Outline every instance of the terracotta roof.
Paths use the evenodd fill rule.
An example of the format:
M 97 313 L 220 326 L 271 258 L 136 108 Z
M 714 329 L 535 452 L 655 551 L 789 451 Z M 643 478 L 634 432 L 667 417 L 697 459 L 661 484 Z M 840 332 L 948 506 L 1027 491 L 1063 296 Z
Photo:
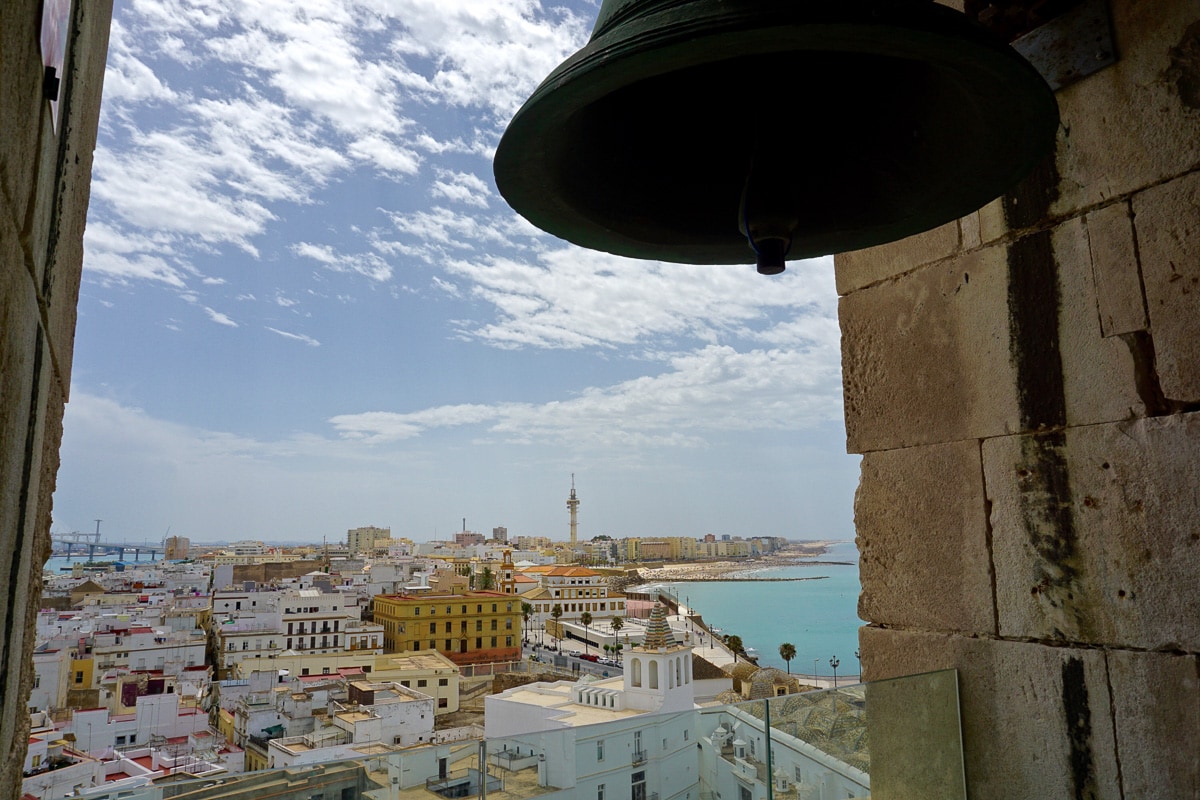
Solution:
M 692 658 L 692 675 L 694 680 L 721 679 L 726 679 L 730 676 L 714 664 L 693 651 Z
M 563 566 L 555 566 L 545 573 L 547 576 L 561 577 L 599 577 L 599 573 L 585 567 L 567 565 Z

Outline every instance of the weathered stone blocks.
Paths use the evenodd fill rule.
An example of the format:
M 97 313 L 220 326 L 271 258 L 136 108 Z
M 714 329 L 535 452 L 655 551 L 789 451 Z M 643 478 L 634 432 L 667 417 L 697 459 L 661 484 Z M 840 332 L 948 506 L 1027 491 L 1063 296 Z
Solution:
M 1194 2 L 1147 3 L 1134 0 L 1112 0 L 1111 7 L 1119 62 L 1057 93 L 1063 124 L 1059 140 L 1057 163 L 1062 178 L 1052 214 L 1064 217 L 1131 193 L 1193 169 L 1200 160 L 1200 90 L 1200 34 Z
M 1100 651 L 934 633 L 864 627 L 859 631 L 865 678 L 871 681 L 947 668 L 959 669 L 961 713 L 968 795 L 973 800 L 1039 800 L 1081 797 L 1116 800 L 1120 794 L 1105 655 Z
M 1119 202 L 1088 213 L 1086 217 L 1087 232 L 1102 335 L 1108 337 L 1142 331 L 1148 327 L 1133 229 L 1131 208 L 1127 202 Z
M 1184 402 L 1200 402 L 1200 173 L 1193 173 L 1137 195 L 1133 200 L 1134 220 L 1141 257 L 1142 272 L 1157 361 L 1157 377 L 1163 393 L 1167 399 Z
M 1200 414 L 1187 414 L 1076 428 L 1060 433 L 996 438 L 983 443 L 983 457 L 987 495 L 990 502 L 1000 635 L 1137 648 L 1200 650 L 1200 592 L 1193 590 L 1200 567 L 1200 427 Z
M 853 292 L 840 300 L 844 397 L 849 452 L 861 452 L 998 435 L 1019 429 L 1016 378 L 1010 359 L 1006 264 L 1004 249 L 993 246 L 912 272 L 893 282 Z
M 837 255 L 835 277 L 838 294 L 844 294 L 901 274 L 919 266 L 952 256 L 959 251 L 961 243 L 959 222 L 956 220 L 933 229 L 895 242 L 857 251 Z
M 863 589 L 859 602 L 859 617 L 870 622 L 939 630 L 995 632 L 992 582 L 987 537 L 987 521 L 979 441 L 969 441 L 866 454 L 862 462 L 860 487 L 856 497 L 855 514 Z
M 1109 651 L 1108 666 L 1124 794 L 1125 798 L 1193 799 L 1200 795 L 1200 763 L 1195 756 L 1200 750 L 1200 695 L 1197 684 L 1197 658 L 1193 655 L 1183 656 L 1161 653 Z
M 1062 371 L 1066 421 L 1070 425 L 1085 425 L 1126 419 L 1145 414 L 1145 406 L 1138 393 L 1135 364 L 1129 344 L 1121 338 L 1106 338 L 1103 333 L 1099 309 L 1102 295 L 1098 294 L 1094 277 L 1093 249 L 1089 248 L 1088 230 L 1080 217 L 1057 226 L 1052 237 L 1052 250 L 1058 274 L 1060 302 L 1058 325 L 1058 340 Z M 1126 270 L 1132 270 L 1136 282 L 1136 263 L 1124 265 Z M 1140 293 L 1132 300 L 1140 310 Z

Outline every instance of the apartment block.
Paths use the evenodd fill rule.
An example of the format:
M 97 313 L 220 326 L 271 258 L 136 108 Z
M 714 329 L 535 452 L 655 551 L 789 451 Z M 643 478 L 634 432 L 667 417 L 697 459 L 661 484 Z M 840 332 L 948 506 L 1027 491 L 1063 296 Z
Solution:
M 384 652 L 393 653 L 424 650 L 436 650 L 458 665 L 521 660 L 521 602 L 500 592 L 482 591 L 468 591 L 463 593 L 414 595 L 403 594 L 375 596 L 374 601 L 374 619 L 383 626 Z

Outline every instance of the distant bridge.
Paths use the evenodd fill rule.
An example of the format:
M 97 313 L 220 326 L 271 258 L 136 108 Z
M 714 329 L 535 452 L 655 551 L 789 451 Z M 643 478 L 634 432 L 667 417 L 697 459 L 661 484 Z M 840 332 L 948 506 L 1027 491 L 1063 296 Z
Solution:
M 165 549 L 162 544 L 146 542 L 138 543 L 106 542 L 101 540 L 99 532 L 91 533 L 71 532 L 69 533 L 51 533 L 51 540 L 55 551 L 64 550 L 68 558 L 75 552 L 87 551 L 89 561 L 94 561 L 97 550 L 108 554 L 116 550 L 118 561 L 125 561 L 125 551 L 130 550 L 134 551 L 135 561 L 140 561 L 141 553 L 148 553 L 152 561 L 156 555 L 164 553 Z

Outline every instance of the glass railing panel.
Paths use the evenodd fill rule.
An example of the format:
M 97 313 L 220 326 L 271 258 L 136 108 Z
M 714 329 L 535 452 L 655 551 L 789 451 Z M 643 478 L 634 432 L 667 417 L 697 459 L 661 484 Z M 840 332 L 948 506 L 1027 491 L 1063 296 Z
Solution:
M 645 714 L 623 709 L 595 686 L 584 703 L 552 704 L 525 719 L 512 711 L 487 727 L 506 735 L 410 747 L 377 742 L 346 742 L 314 736 L 253 741 L 257 760 L 277 768 L 194 778 L 182 773 L 160 777 L 148 785 L 121 781 L 82 789 L 76 796 L 97 800 L 428 800 L 465 797 L 492 800 L 818 800 L 829 798 L 931 798 L 965 800 L 956 672 L 945 671 L 891 680 L 700 708 L 668 714 Z

